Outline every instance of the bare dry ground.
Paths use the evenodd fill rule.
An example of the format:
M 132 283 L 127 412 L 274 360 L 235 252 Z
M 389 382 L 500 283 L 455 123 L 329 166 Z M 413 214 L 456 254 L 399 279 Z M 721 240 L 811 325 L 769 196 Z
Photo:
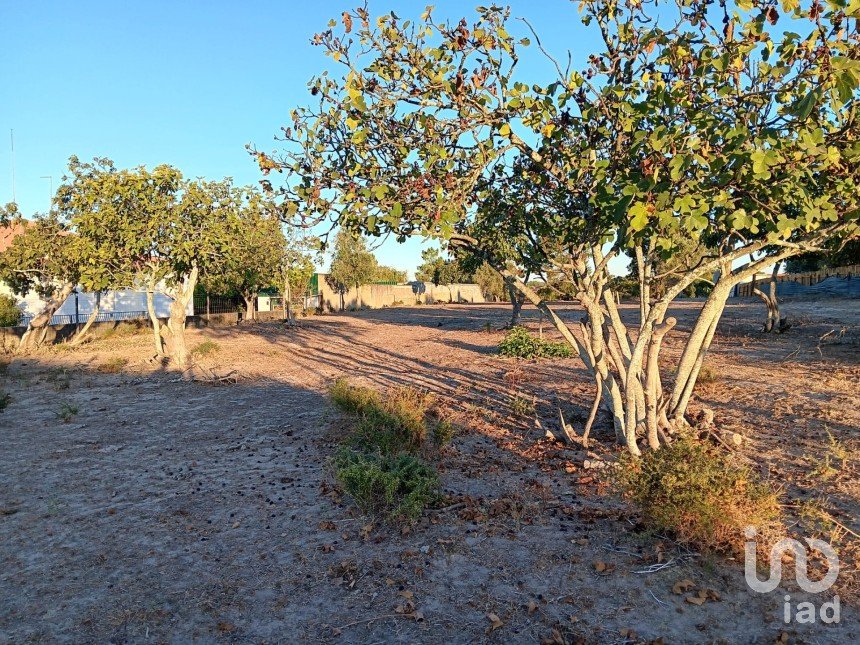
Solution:
M 576 359 L 521 362 L 495 355 L 506 306 L 450 306 L 401 308 L 308 318 L 296 329 L 272 323 L 192 331 L 191 346 L 211 340 L 218 348 L 200 361 L 222 373 L 235 369 L 243 376 L 237 384 L 218 387 L 184 381 L 151 363 L 149 334 L 98 340 L 77 350 L 56 349 L 25 359 L 8 357 L 1 383 L 12 399 L 0 420 L 0 642 L 127 642 L 644 642 L 857 643 L 857 540 L 836 525 L 820 530 L 840 548 L 841 624 L 784 625 L 783 594 L 802 601 L 805 596 L 790 585 L 770 594 L 755 594 L 744 583 L 742 563 L 691 552 L 666 537 L 646 534 L 632 511 L 612 497 L 596 471 L 584 468 L 585 453 L 547 440 L 534 419 L 551 426 L 560 404 L 570 422 L 581 425 L 592 400 L 591 382 Z M 858 527 L 857 430 L 860 420 L 860 301 L 788 303 L 794 327 L 783 336 L 763 337 L 758 331 L 763 309 L 755 302 L 729 306 L 692 408 L 711 407 L 720 425 L 748 436 L 742 454 L 783 489 L 791 518 L 815 501 L 855 534 Z M 437 462 L 447 500 L 409 530 L 371 523 L 333 488 L 326 463 L 351 423 L 327 403 L 326 388 L 340 376 L 381 389 L 403 383 L 436 392 L 440 413 L 456 422 L 461 431 Z M 675 354 L 700 302 L 678 305 L 679 329 L 667 340 L 667 354 Z M 614 452 L 609 424 L 602 418 L 595 431 L 601 454 Z M 701 606 L 686 599 L 701 589 L 714 591 Z M 536 311 L 525 311 L 526 323 L 536 331 L 540 325 Z M 679 594 L 672 589 L 684 579 L 696 586 Z M 562 308 L 567 319 L 578 318 L 575 308 Z M 634 319 L 637 307 L 627 305 L 623 315 Z M 809 536 L 808 523 L 791 529 Z M 536 414 L 520 414 L 533 403 Z

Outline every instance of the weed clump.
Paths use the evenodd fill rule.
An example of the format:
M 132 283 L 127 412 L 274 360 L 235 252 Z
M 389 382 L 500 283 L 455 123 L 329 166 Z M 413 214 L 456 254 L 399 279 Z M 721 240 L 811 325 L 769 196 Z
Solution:
M 384 516 L 390 520 L 404 520 L 412 522 L 418 519 L 425 507 L 437 502 L 439 481 L 435 470 L 412 454 L 388 455 L 368 454 L 344 447 L 339 450 L 332 461 L 338 481 L 365 514 Z
M 622 496 L 632 501 L 641 511 L 645 525 L 658 532 L 667 531 L 673 533 L 680 541 L 704 550 L 742 555 L 745 539 L 744 529 L 751 525 L 756 528 L 759 540 L 766 546 L 782 536 L 783 528 L 777 494 L 748 469 L 731 463 L 718 449 L 689 438 L 682 438 L 637 460 L 626 454 L 614 475 L 616 485 Z
M 128 359 L 121 357 L 116 357 L 106 361 L 99 366 L 99 371 L 105 373 L 113 374 L 121 372 L 124 367 L 128 364 Z
M 514 416 L 521 417 L 531 416 L 535 414 L 535 407 L 534 402 L 518 395 L 510 398 L 510 410 Z
M 70 422 L 78 413 L 78 406 L 74 404 L 67 402 L 63 402 L 56 414 L 59 419 L 66 423 Z
M 357 417 L 359 421 L 345 444 L 331 461 L 336 479 L 364 512 L 391 520 L 415 521 L 426 506 L 438 498 L 438 476 L 433 468 L 420 458 L 430 449 L 430 440 L 437 448 L 449 442 L 454 430 L 448 422 L 429 418 L 429 411 L 434 402 L 432 395 L 407 387 L 393 388 L 383 395 L 369 388 L 349 384 L 345 379 L 338 379 L 329 390 L 333 401 L 340 409 Z
M 12 396 L 5 392 L 0 391 L 0 412 L 3 412 L 9 405 L 12 401 Z
M 206 340 L 197 345 L 191 352 L 192 356 L 198 358 L 204 358 L 220 351 L 220 347 L 218 343 L 210 340 Z
M 334 382 L 329 391 L 333 403 L 338 407 L 345 412 L 353 414 L 359 414 L 371 406 L 378 406 L 379 402 L 379 394 L 370 388 L 352 385 L 345 378 L 339 378 Z
M 499 344 L 499 351 L 501 355 L 512 357 L 529 359 L 534 358 L 569 358 L 572 354 L 571 348 L 566 342 L 554 342 L 535 337 L 525 328 L 521 326 L 516 326 L 509 331 Z

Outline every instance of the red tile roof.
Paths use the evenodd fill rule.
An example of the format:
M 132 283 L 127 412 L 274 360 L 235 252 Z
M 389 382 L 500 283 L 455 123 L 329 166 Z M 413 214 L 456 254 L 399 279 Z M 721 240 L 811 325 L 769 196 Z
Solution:
M 27 226 L 27 222 L 14 222 L 7 225 L 0 227 L 0 252 L 5 251 L 12 243 L 15 237 L 23 232 Z

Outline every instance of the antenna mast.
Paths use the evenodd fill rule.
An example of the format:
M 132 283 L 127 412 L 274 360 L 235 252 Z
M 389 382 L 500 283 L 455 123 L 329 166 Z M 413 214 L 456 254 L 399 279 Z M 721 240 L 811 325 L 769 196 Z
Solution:
M 11 158 L 12 185 L 12 191 L 13 203 L 17 203 L 16 197 L 15 174 L 15 165 L 14 142 L 14 130 L 10 129 Z

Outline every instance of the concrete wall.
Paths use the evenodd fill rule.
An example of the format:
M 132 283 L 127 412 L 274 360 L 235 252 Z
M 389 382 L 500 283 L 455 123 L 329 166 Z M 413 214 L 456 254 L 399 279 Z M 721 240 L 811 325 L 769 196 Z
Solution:
M 324 311 L 354 310 L 367 308 L 371 309 L 399 305 L 407 305 L 445 303 L 484 303 L 485 299 L 477 284 L 434 285 L 420 282 L 403 285 L 382 285 L 372 284 L 350 289 L 343 294 L 333 289 L 321 274 L 319 282 L 320 300 Z

